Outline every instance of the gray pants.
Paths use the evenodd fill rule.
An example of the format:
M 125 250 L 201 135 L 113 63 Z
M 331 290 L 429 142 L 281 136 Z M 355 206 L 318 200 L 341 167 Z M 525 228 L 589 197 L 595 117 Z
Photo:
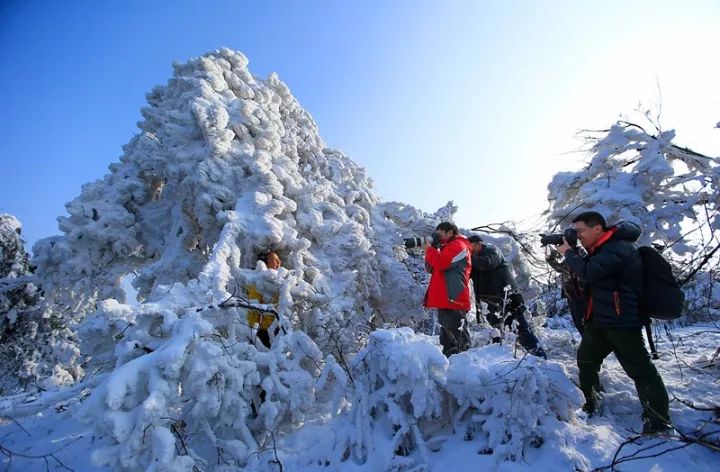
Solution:
M 470 346 L 470 334 L 467 326 L 466 315 L 467 312 L 462 310 L 438 309 L 438 322 L 441 327 L 439 338 L 441 344 L 443 348 L 443 354 L 448 357 L 453 354 L 459 353 L 467 350 Z

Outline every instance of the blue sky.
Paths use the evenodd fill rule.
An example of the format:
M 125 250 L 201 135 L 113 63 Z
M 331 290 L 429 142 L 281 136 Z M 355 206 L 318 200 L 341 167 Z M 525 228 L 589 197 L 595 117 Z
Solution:
M 678 143 L 712 155 L 720 156 L 720 129 L 712 129 L 720 119 L 720 34 L 720 1 L 661 2 L 657 1 L 444 1 L 25 1 L 0 2 L 0 86 L 4 95 L 0 111 L 0 211 L 14 214 L 23 222 L 25 238 L 30 242 L 58 232 L 55 218 L 64 213 L 64 204 L 79 194 L 82 184 L 102 177 L 136 131 L 145 94 L 171 77 L 171 64 L 224 46 L 239 50 L 249 58 L 251 72 L 262 78 L 275 70 L 317 122 L 326 144 L 344 151 L 368 170 L 382 198 L 402 201 L 432 212 L 452 199 L 459 205 L 458 223 L 467 227 L 511 219 L 534 219 L 546 208 L 546 186 L 555 171 L 576 169 L 583 156 L 572 152 L 581 145 L 573 136 L 578 129 L 607 127 L 621 114 L 630 114 L 639 102 L 651 107 L 662 97 L 662 126 L 678 130 Z

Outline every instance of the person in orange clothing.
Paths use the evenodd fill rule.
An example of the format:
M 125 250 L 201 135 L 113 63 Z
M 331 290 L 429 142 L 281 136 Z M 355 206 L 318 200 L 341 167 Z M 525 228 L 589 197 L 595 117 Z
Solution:
M 469 286 L 470 274 L 472 268 L 471 259 L 472 249 L 470 244 L 465 237 L 459 234 L 457 226 L 449 222 L 442 222 L 436 227 L 432 243 L 425 248 L 425 262 L 431 277 L 424 303 L 425 308 L 436 308 L 438 312 L 438 322 L 441 326 L 440 341 L 443 348 L 443 353 L 447 356 L 465 351 L 470 347 L 470 335 L 467 326 L 466 315 L 471 306 Z
M 272 313 L 249 309 L 247 313 L 247 322 L 250 327 L 258 326 L 257 337 L 265 347 L 270 348 L 271 344 L 270 336 L 268 330 L 277 317 Z M 258 261 L 263 261 L 268 269 L 275 270 L 281 268 L 282 262 L 278 254 L 274 250 L 262 251 L 258 256 Z M 247 297 L 249 302 L 261 304 L 267 303 L 263 295 L 253 283 L 247 287 Z M 269 303 L 277 304 L 278 300 L 278 296 L 276 293 Z M 280 328 L 276 328 L 274 335 L 278 334 Z

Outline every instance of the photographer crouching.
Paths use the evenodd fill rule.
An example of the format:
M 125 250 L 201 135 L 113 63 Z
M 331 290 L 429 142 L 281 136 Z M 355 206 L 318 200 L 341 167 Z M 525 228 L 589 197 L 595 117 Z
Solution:
M 546 359 L 547 357 L 525 316 L 527 311 L 523 298 L 518 289 L 513 276 L 503 255 L 497 247 L 484 242 L 480 236 L 473 235 L 468 238 L 472 252 L 472 269 L 471 276 L 474 287 L 478 322 L 481 322 L 480 308 L 482 303 L 486 303 L 488 310 L 486 317 L 488 323 L 493 327 L 501 330 L 505 327 L 511 327 L 513 322 L 517 322 L 517 339 L 519 343 L 529 354 Z M 499 343 L 501 338 L 493 338 L 493 342 Z
M 406 240 L 406 247 L 414 247 L 418 242 L 425 244 L 425 259 L 426 267 L 431 276 L 424 302 L 425 308 L 436 308 L 438 312 L 438 322 L 441 327 L 439 339 L 443 349 L 443 355 L 448 356 L 465 351 L 470 347 L 470 337 L 466 317 L 471 305 L 470 300 L 469 284 L 471 268 L 471 246 L 465 237 L 458 234 L 458 226 L 449 222 L 441 222 L 436 228 L 432 238 Z

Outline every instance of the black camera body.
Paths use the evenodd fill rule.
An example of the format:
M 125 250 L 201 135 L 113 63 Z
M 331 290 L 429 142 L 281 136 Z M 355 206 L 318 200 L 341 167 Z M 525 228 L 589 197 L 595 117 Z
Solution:
M 563 245 L 563 238 L 573 247 L 577 246 L 577 231 L 573 228 L 567 228 L 563 233 L 549 234 L 540 234 L 541 238 L 540 242 L 542 246 L 551 245 Z

